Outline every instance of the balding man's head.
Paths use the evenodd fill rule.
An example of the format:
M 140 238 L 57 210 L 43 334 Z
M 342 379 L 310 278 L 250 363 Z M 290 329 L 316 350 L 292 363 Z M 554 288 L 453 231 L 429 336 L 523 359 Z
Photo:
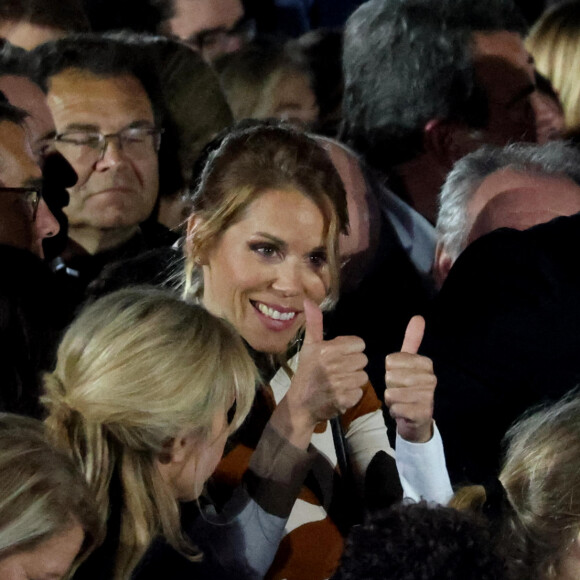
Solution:
M 325 148 L 342 180 L 347 196 L 349 223 L 348 235 L 341 234 L 339 240 L 340 254 L 344 264 L 341 273 L 341 290 L 348 290 L 357 286 L 364 276 L 376 249 L 379 228 L 378 221 L 379 210 L 377 202 L 370 188 L 368 171 L 355 153 L 337 141 L 323 137 L 316 137 L 320 144 Z

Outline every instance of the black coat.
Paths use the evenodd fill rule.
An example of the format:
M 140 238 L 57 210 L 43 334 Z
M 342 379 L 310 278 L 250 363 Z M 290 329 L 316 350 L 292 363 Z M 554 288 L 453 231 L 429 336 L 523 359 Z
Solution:
M 522 232 L 506 229 L 493 232 L 470 245 L 454 265 L 428 317 L 421 353 L 432 357 L 438 381 L 435 397 L 435 418 L 443 438 L 452 481 L 480 481 L 497 471 L 501 455 L 500 442 L 508 427 L 523 412 L 541 402 L 558 399 L 580 382 L 580 263 L 577 254 L 580 247 L 580 214 L 557 219 Z
M 2 267 L 2 273 L 0 277 L 0 411 L 19 413 L 37 417 L 41 415 L 38 399 L 40 391 L 40 374 L 51 367 L 59 337 L 65 318 L 61 296 L 52 273 L 42 261 L 30 252 L 8 246 L 0 245 L 0 263 Z

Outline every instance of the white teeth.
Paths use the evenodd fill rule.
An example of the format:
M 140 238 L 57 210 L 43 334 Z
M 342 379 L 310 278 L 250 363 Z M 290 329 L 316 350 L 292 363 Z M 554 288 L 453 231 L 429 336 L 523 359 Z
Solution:
M 296 315 L 296 312 L 288 312 L 284 313 L 280 312 L 261 303 L 256 303 L 258 310 L 263 314 L 275 320 L 280 320 L 285 321 L 293 319 Z

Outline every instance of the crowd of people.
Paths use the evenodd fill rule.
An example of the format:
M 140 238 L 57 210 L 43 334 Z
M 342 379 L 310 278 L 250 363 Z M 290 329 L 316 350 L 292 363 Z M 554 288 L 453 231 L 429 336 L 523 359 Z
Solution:
M 580 357 L 580 273 L 572 255 L 580 236 L 579 83 L 575 63 L 580 50 L 580 1 L 518 6 L 511 0 L 246 0 L 151 0 L 121 3 L 104 0 L 3 0 L 0 9 L 0 289 L 0 576 L 9 580 L 103 579 L 390 580 L 571 580 L 580 577 Z

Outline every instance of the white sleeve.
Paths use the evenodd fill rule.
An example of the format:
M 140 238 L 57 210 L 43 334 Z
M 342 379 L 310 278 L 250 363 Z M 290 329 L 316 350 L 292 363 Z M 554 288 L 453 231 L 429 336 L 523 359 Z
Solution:
M 433 437 L 427 443 L 415 443 L 404 440 L 397 432 L 396 441 L 396 463 L 404 493 L 404 497 L 413 499 L 417 501 L 421 499 L 447 505 L 453 493 L 446 465 L 442 438 L 435 423 Z

